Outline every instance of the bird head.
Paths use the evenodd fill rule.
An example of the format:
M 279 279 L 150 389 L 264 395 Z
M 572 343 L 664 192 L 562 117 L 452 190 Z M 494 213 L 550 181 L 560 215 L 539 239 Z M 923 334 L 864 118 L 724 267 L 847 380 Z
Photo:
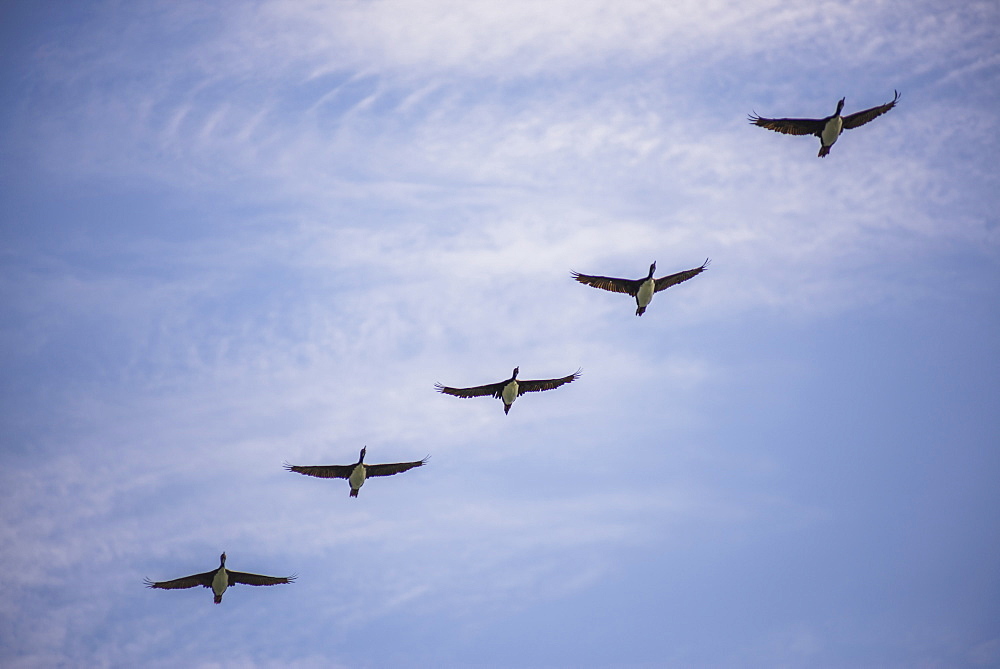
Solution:
M 224 566 L 226 561 L 226 557 L 227 557 L 225 552 L 223 552 L 220 556 L 220 562 L 221 566 Z
M 656 263 L 655 261 L 650 265 L 649 272 L 649 277 L 652 277 L 654 272 L 655 272 L 656 267 Z
M 363 461 L 364 458 L 366 453 L 366 446 L 363 446 L 363 447 L 360 452 L 360 454 L 359 461 Z
M 836 115 L 840 114 L 845 104 L 846 98 L 841 98 L 839 101 L 837 106 Z
M 515 367 L 513 370 L 512 374 L 512 378 L 516 378 L 519 372 L 519 367 Z

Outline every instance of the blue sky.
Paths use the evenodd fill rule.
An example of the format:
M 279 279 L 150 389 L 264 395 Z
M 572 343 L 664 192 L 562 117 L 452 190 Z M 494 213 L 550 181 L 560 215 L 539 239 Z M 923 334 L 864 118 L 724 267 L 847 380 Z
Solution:
M 480 2 L 6 2 L 0 10 L 0 251 L 0 444 L 0 661 L 4 666 L 293 667 L 1000 667 L 1000 263 L 998 6 L 992 2 Z M 746 115 L 825 117 L 845 96 L 847 113 L 884 103 L 901 91 L 896 110 L 843 136 L 822 161 L 816 138 L 788 137 L 748 125 Z M 575 284 L 569 271 L 639 278 L 654 259 L 661 275 L 697 266 L 711 257 L 705 273 L 658 296 L 641 319 L 629 298 Z M 212 569 L 224 549 L 234 570 L 299 577 L 294 586 L 231 589 L 218 607 L 207 590 L 151 591 L 142 584 Z M 427 467 L 368 483 L 354 501 L 346 483 L 289 475 L 280 465 L 351 463 L 366 444 L 370 463 L 431 458 Z M 584 373 L 573 385 L 519 399 L 507 417 L 494 399 L 460 400 L 434 393 L 434 382 L 466 387 L 505 379 L 516 365 L 527 379 Z

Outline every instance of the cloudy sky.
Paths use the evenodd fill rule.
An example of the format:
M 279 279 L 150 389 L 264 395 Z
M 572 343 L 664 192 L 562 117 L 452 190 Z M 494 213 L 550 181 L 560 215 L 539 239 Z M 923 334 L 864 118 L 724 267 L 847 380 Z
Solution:
M 0 455 L 0 663 L 7 667 L 1000 667 L 1000 117 L 1000 7 L 993 1 L 646 0 L 241 2 L 12 1 L 0 6 Z M 844 96 L 848 113 L 888 102 L 900 90 L 897 109 L 842 138 L 821 161 L 816 138 L 786 136 L 748 125 L 746 115 L 825 117 Z M 294 586 L 233 588 L 216 607 L 208 590 L 146 590 L 142 579 L 166 580 L 215 568 L 224 549 L 234 570 L 299 577 Z M 578 285 L 569 271 L 628 277 L 690 269 L 711 258 L 707 272 L 658 296 L 640 319 L 630 298 Z M 521 398 L 506 417 L 498 400 L 443 397 L 433 385 L 472 386 L 506 379 L 517 364 L 526 379 L 584 373 L 573 385 Z M 432 459 L 422 468 L 370 482 L 351 500 L 347 483 L 292 475 L 281 464 L 350 464 L 366 444 L 369 463 Z

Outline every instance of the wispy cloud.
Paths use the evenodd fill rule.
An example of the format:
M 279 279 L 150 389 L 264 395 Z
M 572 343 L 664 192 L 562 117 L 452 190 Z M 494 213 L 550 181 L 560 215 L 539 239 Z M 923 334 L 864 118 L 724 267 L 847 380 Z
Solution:
M 994 77 L 992 2 L 942 8 L 933 3 L 584 2 L 544 3 L 380 2 L 231 4 L 223 10 L 171 3 L 98 9 L 92 20 L 47 31 L 29 66 L 34 83 L 13 108 L 12 150 L 63 207 L 48 228 L 12 227 L 0 280 L 4 309 L 5 429 L 0 564 L 14 579 L 0 610 L 26 663 L 126 664 L 159 656 L 197 662 L 222 620 L 252 644 L 234 663 L 329 666 L 335 654 L 282 650 L 260 628 L 272 602 L 303 640 L 319 623 L 338 644 L 400 615 L 441 621 L 469 636 L 507 616 L 594 589 L 644 558 L 658 566 L 697 543 L 702 555 L 790 531 L 822 528 L 836 512 L 780 483 L 796 471 L 760 434 L 723 434 L 726 425 L 759 426 L 733 417 L 764 405 L 754 393 L 823 378 L 822 360 L 744 355 L 750 324 L 822 327 L 873 306 L 979 287 L 974 280 L 941 282 L 943 249 L 995 265 L 1000 242 L 994 220 L 996 101 L 962 92 Z M 290 594 L 235 592 L 219 614 L 203 593 L 161 593 L 154 611 L 140 582 L 208 569 L 223 549 L 240 569 L 301 573 Z M 843 94 L 854 109 L 885 102 L 895 86 L 904 92 L 897 110 L 844 136 L 828 159 L 816 160 L 816 138 L 786 137 L 747 126 L 745 113 L 825 115 Z M 639 277 L 654 259 L 663 273 L 694 267 L 710 256 L 708 272 L 659 296 L 641 320 L 628 299 L 573 283 L 568 271 Z M 365 443 L 377 461 L 433 456 L 427 468 L 367 483 L 359 500 L 349 500 L 345 482 L 295 478 L 279 465 L 350 463 Z M 433 393 L 432 384 L 473 385 L 503 379 L 515 364 L 529 377 L 585 371 L 580 383 L 520 399 L 508 417 L 494 399 L 460 400 Z M 821 625 L 775 625 L 744 654 L 795 663 L 826 656 L 830 635 Z M 787 437 L 776 411 L 767 433 Z M 167 614 L 185 633 L 161 632 Z

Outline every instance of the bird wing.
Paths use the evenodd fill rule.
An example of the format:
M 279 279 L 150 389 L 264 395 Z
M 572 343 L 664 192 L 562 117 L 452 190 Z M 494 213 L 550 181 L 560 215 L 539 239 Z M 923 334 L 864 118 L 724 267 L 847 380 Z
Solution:
M 234 571 L 227 569 L 228 580 L 229 586 L 239 583 L 256 586 L 267 586 L 294 582 L 297 577 L 294 575 L 286 577 L 277 577 L 253 574 Z
M 179 578 L 173 580 L 162 582 L 153 582 L 149 579 L 145 579 L 145 583 L 149 588 L 170 589 L 185 589 L 198 586 L 211 587 L 213 579 L 218 569 L 212 571 Z
M 655 292 L 661 291 L 669 287 L 688 280 L 704 271 L 709 263 L 708 258 L 702 266 L 662 277 L 655 280 Z
M 389 476 L 406 471 L 410 469 L 424 465 L 428 461 L 429 456 L 419 461 L 400 463 L 382 464 L 366 465 L 366 477 L 381 476 Z
M 748 117 L 750 123 L 768 129 L 785 134 L 798 135 L 820 135 L 825 125 L 825 121 L 821 119 L 809 119 L 787 118 L 775 119 L 758 117 L 755 113 Z
M 296 466 L 285 463 L 284 466 L 286 470 L 310 476 L 322 478 L 337 478 L 348 479 L 356 465 L 337 465 L 315 466 Z
M 582 370 L 578 370 L 572 374 L 558 379 L 536 380 L 518 380 L 518 396 L 528 392 L 535 392 L 553 389 L 576 380 L 581 374 Z
M 644 279 L 634 280 L 599 276 L 585 275 L 574 271 L 571 276 L 579 282 L 597 288 L 613 292 L 628 294 L 635 297 Z
M 446 387 L 439 383 L 435 385 L 435 389 L 439 392 L 462 398 L 478 397 L 483 396 L 492 396 L 497 398 L 501 397 L 502 391 L 506 382 L 500 382 L 491 384 L 467 388 L 458 388 Z
M 894 91 L 894 99 L 888 103 L 865 110 L 843 117 L 843 129 L 851 129 L 861 126 L 869 122 L 892 109 L 900 97 L 898 91 Z

